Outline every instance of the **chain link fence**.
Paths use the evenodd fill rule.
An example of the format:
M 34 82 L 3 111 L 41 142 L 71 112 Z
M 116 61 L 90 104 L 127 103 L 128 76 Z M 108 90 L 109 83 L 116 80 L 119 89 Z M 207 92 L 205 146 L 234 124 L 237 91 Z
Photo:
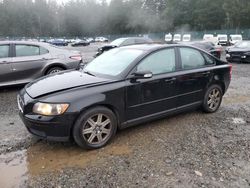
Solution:
M 165 37 L 165 34 L 171 33 L 172 34 L 182 34 L 180 35 L 187 34 L 191 34 L 192 41 L 193 40 L 202 40 L 205 33 L 206 34 L 212 34 L 215 36 L 219 34 L 227 34 L 228 36 L 232 34 L 240 34 L 242 35 L 244 40 L 250 40 L 250 29 L 229 29 L 227 30 L 215 30 L 195 31 L 191 31 L 171 32 L 166 32 L 139 34 L 125 34 L 107 35 L 103 35 L 103 37 L 105 37 L 112 41 L 118 38 L 127 37 L 148 37 L 155 41 L 156 42 L 163 42 Z M 32 39 L 29 37 L 8 37 L 0 36 L 0 40 L 27 40 Z M 63 36 L 59 38 L 66 39 L 70 39 L 83 38 L 86 36 L 79 36 L 71 37 Z M 34 39 L 41 40 L 39 39 L 48 40 L 54 37 L 49 37 L 43 36 L 45 37 L 41 37 L 31 38 Z M 100 36 L 90 36 L 93 38 L 98 37 Z

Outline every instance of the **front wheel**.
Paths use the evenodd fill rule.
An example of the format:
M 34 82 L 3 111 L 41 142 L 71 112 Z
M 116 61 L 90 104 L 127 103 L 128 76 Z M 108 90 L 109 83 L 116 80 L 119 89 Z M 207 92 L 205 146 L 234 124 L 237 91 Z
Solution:
M 218 85 L 211 85 L 207 90 L 204 99 L 202 107 L 204 112 L 211 113 L 216 112 L 219 108 L 222 101 L 222 97 L 223 95 L 221 87 Z
M 110 110 L 104 107 L 96 107 L 87 111 L 80 116 L 76 122 L 73 129 L 73 136 L 75 141 L 80 147 L 88 149 L 96 149 L 104 146 L 112 139 L 116 132 L 117 128 L 117 121 L 115 116 L 113 112 Z

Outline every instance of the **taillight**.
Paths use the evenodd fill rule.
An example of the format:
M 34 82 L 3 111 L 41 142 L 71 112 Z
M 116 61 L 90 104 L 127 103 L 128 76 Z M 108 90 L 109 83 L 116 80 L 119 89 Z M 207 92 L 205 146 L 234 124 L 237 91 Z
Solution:
M 70 56 L 70 58 L 78 61 L 81 61 L 82 59 L 81 55 L 73 55 L 75 56 Z
M 232 77 L 232 64 L 230 64 L 230 81 Z

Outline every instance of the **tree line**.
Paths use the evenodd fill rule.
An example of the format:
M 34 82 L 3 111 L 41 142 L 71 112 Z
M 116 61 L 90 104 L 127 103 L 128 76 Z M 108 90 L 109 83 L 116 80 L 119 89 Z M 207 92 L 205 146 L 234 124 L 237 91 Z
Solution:
M 143 33 L 166 32 L 171 32 L 181 30 L 201 30 L 228 29 L 239 29 L 250 28 L 250 0 L 155 0 L 111 0 L 109 3 L 105 0 L 71 0 L 64 4 L 59 4 L 52 0 L 0 0 L 0 36 L 27 36 L 31 37 L 48 36 L 92 36 L 110 34 L 126 34 Z

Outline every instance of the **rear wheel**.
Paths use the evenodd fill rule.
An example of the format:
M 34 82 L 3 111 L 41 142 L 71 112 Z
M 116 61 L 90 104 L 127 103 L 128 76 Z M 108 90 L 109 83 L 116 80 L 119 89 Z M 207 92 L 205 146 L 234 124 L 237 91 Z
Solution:
M 73 136 L 75 141 L 80 147 L 88 149 L 94 149 L 99 148 L 104 146 L 112 139 L 116 132 L 117 128 L 117 121 L 115 116 L 113 112 L 110 110 L 104 107 L 95 107 L 82 114 L 78 119 L 75 124 L 73 130 Z
M 64 70 L 62 67 L 53 67 L 49 69 L 46 73 L 46 75 L 48 75 L 60 72 Z
M 207 90 L 204 99 L 202 107 L 205 112 L 210 113 L 216 112 L 220 106 L 220 105 L 222 101 L 222 97 L 223 95 L 221 87 L 218 85 L 211 85 Z

